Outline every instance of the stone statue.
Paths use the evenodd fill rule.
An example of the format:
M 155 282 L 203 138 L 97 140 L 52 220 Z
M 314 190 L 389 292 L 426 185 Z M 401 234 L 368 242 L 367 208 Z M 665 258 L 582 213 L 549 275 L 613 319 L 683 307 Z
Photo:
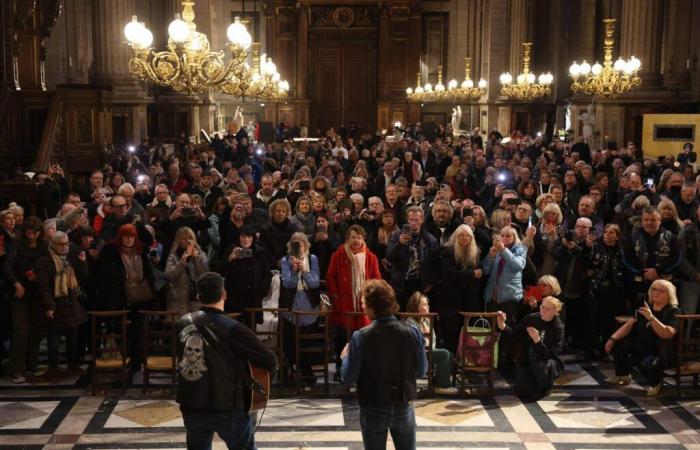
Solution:
M 452 109 L 452 115 L 451 124 L 453 137 L 457 137 L 462 134 L 462 130 L 461 132 L 460 127 L 462 113 L 461 106 L 457 105 L 456 107 Z
M 243 115 L 243 110 L 241 107 L 237 107 L 235 113 L 233 117 L 234 126 L 237 132 L 240 128 L 245 126 L 245 123 Z
M 594 106 L 592 102 L 588 107 L 586 112 L 584 112 L 579 115 L 579 119 L 582 123 L 583 126 L 582 131 L 582 135 L 585 143 L 591 144 L 592 142 L 595 129 L 595 123 L 596 121 L 594 111 Z

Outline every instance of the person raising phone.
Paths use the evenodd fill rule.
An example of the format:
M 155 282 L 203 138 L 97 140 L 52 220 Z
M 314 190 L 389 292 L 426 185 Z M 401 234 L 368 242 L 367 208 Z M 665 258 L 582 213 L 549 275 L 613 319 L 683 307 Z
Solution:
M 671 282 L 664 280 L 656 280 L 651 285 L 648 292 L 649 301 L 645 303 L 635 311 L 635 315 L 629 319 L 616 331 L 610 337 L 605 345 L 605 352 L 614 355 L 615 367 L 615 376 L 607 379 L 607 383 L 625 386 L 631 382 L 630 369 L 636 365 L 651 387 L 647 391 L 647 396 L 657 396 L 661 390 L 664 370 L 675 365 L 677 357 L 674 341 L 678 328 L 678 320 L 677 315 L 681 313 L 676 295 L 676 288 Z

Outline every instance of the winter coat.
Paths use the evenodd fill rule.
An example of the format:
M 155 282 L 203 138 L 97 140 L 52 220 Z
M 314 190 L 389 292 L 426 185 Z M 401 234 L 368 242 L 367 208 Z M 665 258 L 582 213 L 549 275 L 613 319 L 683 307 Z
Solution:
M 523 298 L 522 279 L 522 273 L 526 265 L 526 257 L 527 249 L 522 245 L 516 244 L 511 247 L 506 249 L 492 258 L 489 254 L 482 260 L 482 266 L 484 273 L 488 278 L 484 293 L 484 299 L 487 304 L 492 301 L 495 292 L 497 303 L 514 302 L 518 302 Z M 498 274 L 499 265 L 501 260 L 505 261 L 500 277 Z
M 38 293 L 45 311 L 54 311 L 54 316 L 53 320 L 46 320 L 47 330 L 62 330 L 69 327 L 77 327 L 87 320 L 87 315 L 83 307 L 79 301 L 79 289 L 75 289 L 68 294 L 70 295 L 63 297 L 54 297 L 54 286 L 56 274 L 56 270 L 54 262 L 50 254 L 46 254 L 38 259 L 36 263 L 36 272 Z M 87 271 L 85 264 L 77 260 L 71 263 L 78 283 L 85 278 Z
M 204 252 L 200 250 L 197 257 L 190 258 L 184 263 L 181 258 L 182 251 L 173 249 L 167 259 L 165 269 L 165 277 L 167 281 L 167 310 L 177 312 L 183 315 L 188 312 L 192 312 L 198 310 L 200 305 L 193 296 L 195 283 L 199 276 L 208 270 L 207 258 Z
M 350 324 L 352 331 L 361 328 L 370 323 L 369 319 L 365 316 L 356 317 L 351 321 L 345 318 L 341 313 L 356 311 L 353 300 L 352 289 L 352 263 L 347 254 L 343 244 L 333 253 L 326 277 L 327 287 L 329 295 L 333 301 L 333 313 L 330 318 L 331 325 L 346 327 Z M 365 280 L 376 279 L 381 279 L 378 258 L 366 247 L 365 264 Z
M 443 276 L 442 284 L 435 309 L 439 311 L 445 309 L 460 311 L 483 311 L 482 302 L 480 297 L 481 287 L 481 280 L 474 277 L 474 270 L 479 268 L 478 266 L 473 268 L 463 268 L 455 261 L 453 246 L 441 247 L 439 260 L 441 269 Z
M 95 306 L 91 305 L 89 309 L 104 310 L 123 310 L 128 308 L 126 290 L 126 271 L 119 250 L 115 244 L 107 244 L 102 249 L 98 261 L 99 270 L 96 276 L 97 295 Z M 155 291 L 155 280 L 152 266 L 150 260 L 145 253 L 141 253 L 141 257 L 143 269 L 143 274 L 154 293 Z
M 391 264 L 391 278 L 390 283 L 395 290 L 402 292 L 404 288 L 407 273 L 409 269 L 410 255 L 410 245 L 404 245 L 400 243 L 399 238 L 401 234 L 401 230 L 397 230 L 391 236 L 387 247 L 386 258 Z M 419 245 L 421 249 L 419 264 L 419 270 L 422 290 L 437 283 L 437 275 L 435 269 L 435 260 L 439 246 L 437 241 L 426 229 L 422 229 L 420 233 Z
M 294 232 L 301 231 L 291 220 L 287 219 L 280 224 L 273 221 L 266 223 L 263 227 L 260 238 L 260 241 L 275 267 L 279 267 L 279 262 L 287 253 L 287 244 Z
M 232 246 L 223 253 L 219 264 L 218 271 L 225 279 L 225 287 L 227 294 L 227 299 L 225 303 L 225 311 L 229 313 L 234 312 L 243 313 L 246 308 L 261 308 L 263 299 L 268 293 L 272 279 L 269 257 L 263 247 L 258 244 L 253 244 L 253 258 L 240 258 L 228 261 L 228 256 L 237 245 Z M 262 313 L 257 313 L 256 318 L 256 323 L 262 323 Z M 248 317 L 242 320 L 247 323 Z

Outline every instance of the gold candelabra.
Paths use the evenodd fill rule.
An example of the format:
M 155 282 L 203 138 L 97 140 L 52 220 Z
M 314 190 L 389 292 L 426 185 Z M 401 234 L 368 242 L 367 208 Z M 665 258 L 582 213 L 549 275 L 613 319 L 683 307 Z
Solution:
M 192 95 L 205 92 L 209 90 L 221 91 L 239 96 L 272 99 L 284 97 L 289 87 L 286 81 L 282 82 L 274 64 L 270 61 L 270 68 L 274 68 L 275 73 L 266 78 L 266 83 L 274 78 L 274 89 L 267 84 L 263 90 L 251 91 L 246 90 L 254 76 L 247 63 L 248 51 L 252 43 L 252 37 L 237 16 L 227 29 L 228 46 L 231 57 L 227 62 L 223 51 L 212 51 L 207 36 L 196 30 L 194 7 L 194 1 L 184 0 L 182 4 L 183 10 L 168 26 L 168 50 L 155 52 L 151 47 L 153 40 L 153 33 L 134 16 L 124 29 L 125 36 L 132 51 L 132 57 L 129 62 L 129 71 L 139 79 Z
M 542 73 L 536 78 L 534 74 L 530 72 L 531 53 L 532 43 L 526 41 L 523 45 L 523 71 L 516 78 L 513 84 L 513 76 L 508 72 L 502 73 L 499 78 L 502 85 L 500 95 L 513 100 L 524 101 L 530 101 L 539 99 L 551 93 L 551 85 L 553 81 L 553 76 L 550 72 Z
M 467 57 L 465 60 L 465 80 L 460 84 L 454 79 L 450 80 L 446 88 L 443 82 L 442 78 L 443 67 L 438 65 L 438 82 L 434 87 L 429 81 L 421 86 L 421 72 L 417 73 L 416 88 L 407 87 L 406 92 L 407 97 L 410 101 L 421 102 L 437 102 L 449 100 L 458 101 L 476 101 L 484 94 L 487 86 L 486 80 L 480 79 L 476 87 L 470 77 L 471 67 L 471 58 Z
M 604 47 L 604 61 L 602 65 L 597 62 L 592 66 L 584 59 L 580 65 L 575 60 L 569 69 L 569 73 L 572 78 L 571 90 L 576 94 L 591 95 L 597 98 L 610 99 L 627 92 L 640 86 L 641 82 L 638 72 L 641 66 L 641 61 L 633 56 L 629 60 L 625 60 L 620 57 L 613 63 L 612 55 L 614 43 L 615 19 L 604 19 L 605 28 Z

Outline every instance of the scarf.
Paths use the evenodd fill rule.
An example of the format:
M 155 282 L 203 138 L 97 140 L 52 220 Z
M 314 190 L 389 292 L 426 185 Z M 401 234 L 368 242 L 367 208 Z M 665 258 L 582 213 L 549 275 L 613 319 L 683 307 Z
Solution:
M 361 302 L 362 291 L 364 287 L 365 281 L 366 246 L 364 244 L 358 252 L 354 253 L 347 242 L 344 247 L 347 256 L 351 263 L 352 294 L 354 311 L 362 311 Z
M 61 298 L 69 296 L 70 292 L 78 288 L 78 282 L 73 269 L 67 262 L 65 259 L 50 250 L 50 255 L 53 261 L 56 272 L 54 280 L 54 298 Z
M 310 266 L 308 252 L 306 254 L 302 255 L 300 259 L 302 263 L 302 266 L 299 271 L 298 274 L 297 291 L 304 291 L 305 287 L 302 275 L 304 273 L 310 273 Z
M 140 281 L 144 278 L 143 275 L 143 264 L 140 255 L 136 252 L 129 249 L 124 249 L 121 253 L 121 258 L 125 268 L 126 274 L 126 279 L 134 281 Z

